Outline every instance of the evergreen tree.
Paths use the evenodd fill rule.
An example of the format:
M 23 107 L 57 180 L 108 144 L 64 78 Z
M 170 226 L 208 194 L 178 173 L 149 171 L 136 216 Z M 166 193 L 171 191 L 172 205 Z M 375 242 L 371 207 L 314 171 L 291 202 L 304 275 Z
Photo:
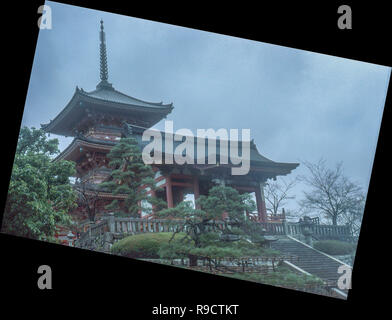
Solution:
M 107 156 L 110 160 L 109 165 L 112 169 L 110 180 L 101 184 L 100 187 L 111 191 L 115 195 L 127 195 L 124 201 L 113 200 L 106 208 L 114 211 L 116 215 L 122 216 L 139 217 L 141 212 L 148 214 L 152 213 L 153 206 L 158 210 L 166 206 L 162 200 L 152 197 L 147 194 L 147 188 L 155 190 L 154 172 L 151 166 L 143 162 L 141 151 L 136 139 L 132 137 L 127 137 L 120 140 L 111 150 Z
M 189 256 L 191 265 L 197 265 L 197 256 L 218 257 L 234 257 L 254 255 L 259 255 L 262 249 L 260 245 L 263 243 L 262 231 L 260 226 L 250 221 L 247 217 L 245 213 L 255 210 L 255 204 L 248 193 L 240 194 L 234 189 L 230 187 L 220 186 L 215 186 L 209 190 L 209 194 L 200 196 L 196 203 L 200 209 L 194 209 L 190 202 L 185 201 L 178 204 L 175 208 L 165 209 L 158 213 L 159 216 L 171 219 L 173 226 L 176 226 L 173 238 L 179 234 L 183 235 L 181 240 L 163 247 L 161 251 L 163 258 L 177 255 L 181 257 L 184 255 Z M 219 228 L 218 222 L 224 221 L 225 225 L 224 229 Z M 180 218 L 183 223 L 178 223 Z

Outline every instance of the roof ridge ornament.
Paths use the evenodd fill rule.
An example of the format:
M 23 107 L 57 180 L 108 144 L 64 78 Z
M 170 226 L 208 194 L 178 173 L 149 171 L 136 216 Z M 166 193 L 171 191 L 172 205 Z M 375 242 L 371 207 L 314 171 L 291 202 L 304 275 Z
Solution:
M 108 88 L 112 88 L 112 83 L 111 85 L 108 81 L 108 70 L 107 59 L 106 44 L 104 28 L 103 24 L 103 20 L 101 18 L 100 23 L 100 77 L 101 81 L 100 82 L 97 86 L 97 88 L 104 88 L 102 87 Z

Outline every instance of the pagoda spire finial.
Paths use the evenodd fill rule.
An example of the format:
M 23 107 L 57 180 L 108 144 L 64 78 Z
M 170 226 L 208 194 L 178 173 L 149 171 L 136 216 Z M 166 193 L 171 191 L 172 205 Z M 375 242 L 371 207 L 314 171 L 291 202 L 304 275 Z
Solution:
M 103 20 L 101 18 L 100 24 L 101 22 L 100 30 L 101 28 L 100 35 L 100 79 L 104 81 L 107 81 L 108 79 L 108 75 L 107 58 L 106 49 L 105 36 L 103 24 Z
M 106 45 L 104 28 L 103 24 L 103 20 L 101 18 L 100 23 L 100 77 L 101 81 L 97 87 L 104 87 L 102 86 L 109 87 L 113 87 L 108 82 L 108 71 L 107 60 Z

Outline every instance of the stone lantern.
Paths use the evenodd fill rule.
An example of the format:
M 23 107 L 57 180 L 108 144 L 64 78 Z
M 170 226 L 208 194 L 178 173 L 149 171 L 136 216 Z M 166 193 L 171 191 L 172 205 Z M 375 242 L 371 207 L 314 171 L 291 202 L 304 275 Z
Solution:
M 71 231 L 67 234 L 68 242 L 69 246 L 73 246 L 73 239 L 75 236 Z

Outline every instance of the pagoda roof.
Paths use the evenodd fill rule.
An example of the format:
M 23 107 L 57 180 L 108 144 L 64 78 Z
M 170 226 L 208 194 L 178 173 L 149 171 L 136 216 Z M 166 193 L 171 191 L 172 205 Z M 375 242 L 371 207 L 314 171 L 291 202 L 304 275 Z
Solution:
M 260 154 L 255 143 L 253 139 L 250 142 L 250 161 L 254 163 L 264 164 L 269 164 L 275 166 L 288 166 L 294 169 L 300 164 L 296 163 L 284 163 L 276 162 Z M 127 124 L 127 126 L 131 129 L 132 135 L 138 142 L 141 147 L 142 148 L 150 143 L 149 141 L 142 141 L 142 136 L 144 131 L 148 129 L 143 127 Z M 162 144 L 163 154 L 165 151 L 165 146 L 164 142 L 166 133 L 164 131 L 154 130 L 155 131 L 160 132 L 162 136 Z M 216 149 L 220 150 L 220 145 L 223 141 L 222 139 L 216 138 Z M 182 141 L 173 141 L 173 150 L 175 150 L 177 146 L 184 142 Z M 194 150 L 197 150 L 197 141 L 200 137 L 194 136 Z M 207 138 L 203 138 L 205 141 L 204 145 L 206 146 L 205 153 L 207 155 L 208 153 Z M 228 153 L 230 153 L 230 140 L 227 140 L 228 149 Z M 242 142 L 238 140 L 238 148 L 241 149 L 242 147 Z M 195 151 L 195 162 L 197 160 Z M 209 157 L 206 155 L 206 159 Z M 219 153 L 217 155 L 219 158 Z
M 100 100 L 108 102 L 117 103 L 130 107 L 138 107 L 158 109 L 163 109 L 165 110 L 172 109 L 172 103 L 168 104 L 163 104 L 162 102 L 156 103 L 144 101 L 125 94 L 112 88 L 104 87 L 98 87 L 95 91 L 87 92 L 80 88 L 80 94 L 84 95 L 91 98 Z
M 66 160 L 77 161 L 82 154 L 79 148 L 85 148 L 92 151 L 109 152 L 116 143 L 112 141 L 95 139 L 90 137 L 80 137 L 80 136 L 73 139 L 71 143 L 59 154 L 57 156 L 53 161 Z
M 110 116 L 118 116 L 125 120 L 131 120 L 136 117 L 144 120 L 147 126 L 152 126 L 168 115 L 173 110 L 173 103 L 168 104 L 148 102 L 130 96 L 120 92 L 111 87 L 98 85 L 95 91 L 87 92 L 77 87 L 73 96 L 64 109 L 52 120 L 49 123 L 41 125 L 42 129 L 51 133 L 67 136 L 76 136 L 77 132 L 74 131 L 81 119 L 86 118 L 92 113 L 97 113 L 106 114 Z
M 60 159 L 76 161 L 84 154 L 80 152 L 80 148 L 94 152 L 108 152 L 118 142 L 114 141 L 97 139 L 92 137 L 79 136 L 75 138 L 67 148 L 57 156 L 55 160 L 62 160 Z M 286 175 L 299 166 L 299 163 L 294 163 L 276 162 L 260 154 L 253 140 L 250 143 L 250 160 L 251 170 L 268 172 L 271 177 L 278 175 Z M 131 129 L 131 136 L 136 139 L 141 149 L 149 143 L 148 141 L 142 141 L 142 134 L 147 128 L 127 124 L 128 130 Z M 197 164 L 197 139 L 194 139 L 195 146 L 194 159 L 195 164 L 191 165 L 198 169 L 204 169 L 216 166 L 207 163 L 207 145 L 205 142 L 206 165 Z M 173 150 L 175 150 L 178 145 L 182 143 L 182 141 L 173 141 Z M 163 142 L 162 151 L 162 157 L 164 161 L 165 147 Z M 220 150 L 219 145 L 221 142 L 217 138 L 216 143 L 217 149 Z M 165 132 L 159 131 L 162 135 L 162 141 L 165 141 Z M 225 165 L 221 164 L 220 166 L 233 166 L 229 158 L 229 163 Z M 219 163 L 219 151 L 218 151 L 216 158 Z M 241 149 L 241 141 L 239 141 L 238 149 Z M 161 166 L 168 166 L 164 162 Z M 230 150 L 229 148 L 228 153 L 229 155 Z

